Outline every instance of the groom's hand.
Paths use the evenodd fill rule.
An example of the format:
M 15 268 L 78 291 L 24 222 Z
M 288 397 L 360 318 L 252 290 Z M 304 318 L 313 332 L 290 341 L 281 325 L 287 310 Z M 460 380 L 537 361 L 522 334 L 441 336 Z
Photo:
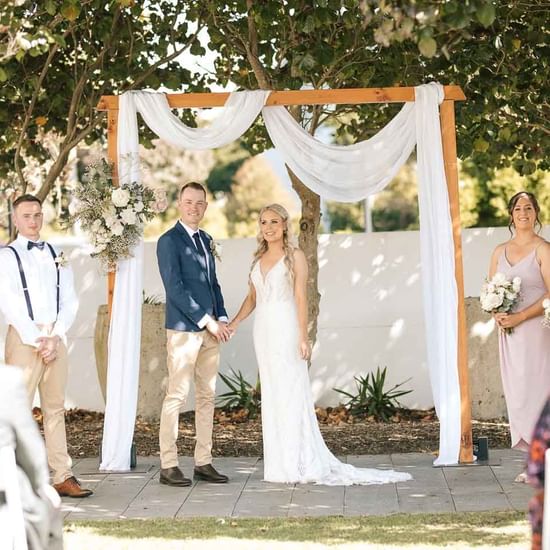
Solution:
M 207 323 L 206 328 L 216 339 L 218 342 L 223 343 L 228 341 L 231 335 L 231 333 L 227 326 L 227 323 L 219 322 L 212 319 Z

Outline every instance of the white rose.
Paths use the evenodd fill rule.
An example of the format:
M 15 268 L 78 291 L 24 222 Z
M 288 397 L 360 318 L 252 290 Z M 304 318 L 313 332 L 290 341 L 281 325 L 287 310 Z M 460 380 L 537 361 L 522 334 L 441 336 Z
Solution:
M 550 299 L 545 299 L 542 304 L 545 309 L 550 309 Z
M 130 193 L 125 189 L 118 188 L 113 190 L 111 195 L 112 201 L 115 206 L 120 208 L 124 207 L 128 204 L 130 197 Z
M 112 229 L 112 228 L 115 223 L 119 223 L 118 217 L 115 215 L 113 216 L 109 215 L 104 217 L 105 221 L 105 225 L 109 228 Z
M 102 227 L 102 223 L 100 219 L 96 219 L 93 223 L 91 227 L 91 231 L 94 233 L 97 233 L 100 229 Z
M 506 277 L 503 273 L 499 272 L 497 272 L 494 276 L 491 281 L 492 284 L 499 286 L 505 284 L 507 281 Z
M 486 311 L 490 312 L 496 309 L 502 305 L 502 297 L 496 294 L 488 294 L 482 302 L 482 308 Z
M 520 291 L 521 286 L 521 282 L 522 282 L 520 277 L 515 277 L 512 282 L 513 289 L 516 293 Z
M 122 222 L 128 225 L 132 225 L 136 223 L 136 214 L 131 208 L 127 208 L 121 212 L 120 216 L 122 220 Z
M 116 221 L 110 228 L 113 235 L 120 236 L 122 235 L 124 231 L 124 227 L 120 221 Z
M 138 201 L 134 206 L 135 213 L 136 212 L 142 212 L 144 208 L 144 205 L 142 201 Z
M 80 207 L 81 202 L 77 199 L 75 198 L 69 203 L 68 210 L 70 215 L 73 216 L 77 213 Z
M 515 292 L 507 291 L 505 294 L 506 298 L 511 301 L 514 301 L 517 297 L 517 293 Z

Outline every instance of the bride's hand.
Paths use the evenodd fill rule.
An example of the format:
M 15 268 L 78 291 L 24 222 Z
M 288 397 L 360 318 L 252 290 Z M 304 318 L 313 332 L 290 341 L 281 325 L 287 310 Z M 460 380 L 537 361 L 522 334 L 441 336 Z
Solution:
M 304 340 L 300 342 L 299 350 L 300 352 L 300 357 L 304 360 L 309 360 L 311 356 L 311 347 L 308 341 Z
M 232 320 L 227 326 L 232 336 L 237 332 L 237 327 L 238 329 L 239 322 L 235 320 Z

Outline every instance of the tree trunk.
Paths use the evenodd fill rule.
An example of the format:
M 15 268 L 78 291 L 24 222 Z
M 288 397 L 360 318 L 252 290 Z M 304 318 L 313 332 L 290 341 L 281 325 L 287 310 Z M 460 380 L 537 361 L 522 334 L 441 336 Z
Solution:
M 308 267 L 307 295 L 308 303 L 308 336 L 312 345 L 316 342 L 317 332 L 317 323 L 319 311 L 320 298 L 321 296 L 318 289 L 318 241 L 317 237 L 320 223 L 320 197 L 304 185 L 287 166 L 287 171 L 290 177 L 293 189 L 298 193 L 301 201 L 301 217 L 299 225 L 300 230 L 299 235 L 299 246 L 306 256 Z

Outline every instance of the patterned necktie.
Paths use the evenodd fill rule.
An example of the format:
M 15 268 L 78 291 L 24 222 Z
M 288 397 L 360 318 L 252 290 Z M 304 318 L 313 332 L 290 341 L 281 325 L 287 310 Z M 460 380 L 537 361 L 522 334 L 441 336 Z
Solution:
M 34 242 L 32 241 L 28 241 L 27 248 L 27 250 L 31 250 L 35 247 L 39 249 L 39 250 L 43 250 L 45 245 L 45 242 L 43 241 Z

